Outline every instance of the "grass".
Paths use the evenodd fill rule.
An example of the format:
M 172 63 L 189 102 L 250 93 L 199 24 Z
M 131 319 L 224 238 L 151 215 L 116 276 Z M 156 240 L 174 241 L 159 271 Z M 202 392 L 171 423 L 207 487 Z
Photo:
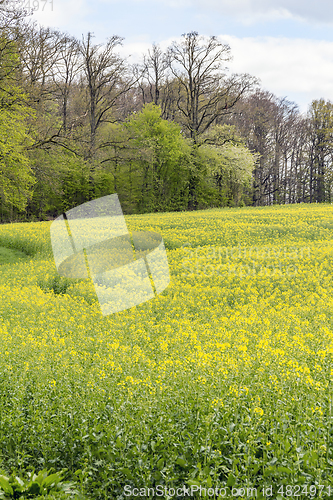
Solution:
M 17 250 L 5 247 L 0 247 L 0 265 L 7 264 L 12 264 L 17 262 L 21 260 L 27 259 L 28 256 L 24 252 Z
M 272 486 L 272 498 L 330 498 L 333 485 L 332 421 L 333 343 L 332 244 L 333 208 L 329 205 L 298 205 L 129 216 L 125 218 L 130 230 L 151 230 L 162 234 L 167 249 L 171 278 L 169 287 L 154 299 L 129 310 L 103 317 L 90 280 L 69 280 L 57 276 L 49 238 L 50 222 L 0 226 L 0 246 L 26 253 L 30 256 L 2 266 L 0 276 L 1 303 L 0 308 L 0 467 L 8 474 L 14 472 L 23 477 L 29 468 L 62 470 L 67 467 L 69 480 L 89 499 L 118 499 L 143 497 L 154 498 L 153 491 L 163 491 L 162 498 L 177 498 L 176 489 L 192 488 L 193 498 L 200 498 L 206 488 L 208 498 L 219 498 L 210 488 L 220 489 L 220 498 L 250 498 L 267 498 L 265 491 Z

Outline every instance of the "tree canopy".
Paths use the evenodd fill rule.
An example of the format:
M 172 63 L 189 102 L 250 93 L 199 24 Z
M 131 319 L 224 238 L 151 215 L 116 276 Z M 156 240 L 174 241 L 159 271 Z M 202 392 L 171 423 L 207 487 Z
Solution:
M 332 146 L 332 103 L 323 100 L 313 101 L 307 116 L 300 114 L 296 105 L 260 89 L 257 78 L 246 74 L 237 75 L 229 74 L 226 65 L 231 56 L 231 48 L 217 36 L 205 37 L 194 31 L 184 34 L 164 51 L 156 44 L 143 56 L 142 63 L 132 66 L 118 53 L 123 37 L 111 35 L 104 44 L 95 44 L 93 34 L 89 33 L 80 40 L 65 33 L 39 26 L 14 8 L 12 12 L 0 11 L 0 192 L 3 220 L 53 217 L 77 204 L 114 192 L 119 194 L 125 213 L 152 211 L 181 210 L 233 205 L 331 201 L 333 191 Z

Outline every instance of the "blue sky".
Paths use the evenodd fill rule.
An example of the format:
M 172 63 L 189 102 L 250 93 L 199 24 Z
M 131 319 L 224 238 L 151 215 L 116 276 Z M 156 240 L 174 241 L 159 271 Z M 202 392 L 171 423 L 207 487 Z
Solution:
M 322 98 L 333 100 L 333 4 L 332 0 L 240 0 L 150 0 L 53 0 L 53 7 L 50 0 L 35 0 L 35 5 L 39 7 L 32 16 L 41 24 L 59 29 L 80 38 L 89 31 L 94 33 L 96 43 L 104 43 L 109 36 L 118 35 L 124 38 L 123 46 L 120 51 L 124 56 L 129 56 L 129 62 L 138 62 L 142 54 L 148 50 L 153 42 L 160 44 L 161 48 L 165 48 L 184 33 L 196 30 L 200 35 L 217 35 L 221 41 L 230 44 L 233 60 L 227 64 L 230 72 L 237 73 L 248 73 L 259 78 L 263 88 L 297 103 L 302 112 L 306 112 L 312 99 Z

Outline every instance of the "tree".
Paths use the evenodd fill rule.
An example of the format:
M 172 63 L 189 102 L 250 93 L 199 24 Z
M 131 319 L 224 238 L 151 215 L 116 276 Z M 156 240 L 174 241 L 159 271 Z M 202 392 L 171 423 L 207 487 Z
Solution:
M 153 44 L 151 50 L 148 50 L 148 55 L 144 55 L 144 59 L 142 67 L 138 70 L 142 72 L 143 80 L 147 82 L 148 90 L 141 82 L 140 87 L 143 98 L 143 102 L 146 103 L 146 93 L 148 93 L 149 102 L 153 102 L 157 105 L 161 105 L 161 91 L 164 87 L 166 75 L 166 71 L 168 66 L 165 55 L 157 44 Z
M 246 139 L 246 145 L 253 152 L 259 154 L 259 160 L 256 164 L 253 174 L 253 205 L 260 205 L 285 202 L 293 197 L 292 192 L 295 186 L 294 178 L 292 174 L 297 158 L 298 143 L 294 140 L 299 129 L 298 124 L 300 116 L 297 106 L 283 98 L 278 98 L 273 94 L 267 91 L 257 90 L 256 92 L 238 102 L 234 114 L 229 118 L 229 123 L 235 125 L 240 135 Z
M 33 192 L 29 199 L 27 210 L 28 215 L 36 217 L 42 220 L 48 217 L 56 217 L 58 214 L 83 203 L 88 200 L 89 189 L 88 180 L 89 171 L 87 166 L 83 159 L 72 153 L 67 150 L 60 150 L 51 147 L 47 148 L 40 148 L 30 151 L 29 158 L 36 181 Z
M 69 103 L 69 99 L 73 84 L 82 66 L 82 61 L 80 61 L 80 56 L 79 43 L 74 37 L 64 36 L 61 44 L 58 50 L 59 52 L 59 57 L 55 65 L 52 77 L 56 90 L 57 96 L 60 100 L 61 104 L 62 122 L 62 127 L 66 133 L 68 125 Z
M 181 43 L 173 42 L 167 53 L 169 67 L 178 84 L 178 92 L 177 105 L 180 115 L 179 120 L 187 131 L 193 143 L 193 163 L 199 165 L 196 148 L 200 147 L 199 138 L 219 118 L 224 114 L 229 113 L 231 108 L 237 103 L 239 99 L 257 83 L 256 79 L 247 75 L 234 75 L 227 79 L 225 64 L 230 58 L 230 46 L 220 43 L 216 36 L 212 36 L 207 39 L 199 36 L 197 32 L 183 33 Z M 198 204 L 196 191 L 200 177 L 193 168 L 189 184 L 189 209 L 196 209 Z
M 25 123 L 29 110 L 23 111 L 22 107 L 19 109 L 0 109 L 0 116 L 0 194 L 2 202 L 21 211 L 25 208 L 34 180 L 27 155 L 26 156 L 25 148 L 29 141 Z
M 173 42 L 168 51 L 168 64 L 172 73 L 179 83 L 179 93 L 177 104 L 184 121 L 184 125 L 194 143 L 197 143 L 199 135 L 206 131 L 223 112 L 228 112 L 246 91 L 250 90 L 257 81 L 248 75 L 234 76 L 226 78 L 225 62 L 230 61 L 230 47 L 218 41 L 217 36 L 211 36 L 207 41 L 196 32 L 183 34 L 181 43 Z
M 113 36 L 109 38 L 105 47 L 92 44 L 92 34 L 88 33 L 87 37 L 83 39 L 80 45 L 80 49 L 82 56 L 88 96 L 88 101 L 90 128 L 90 149 L 87 156 L 93 156 L 96 143 L 96 137 L 97 131 L 102 124 L 113 121 L 111 113 L 119 97 L 130 89 L 133 83 L 126 80 L 127 69 L 124 59 L 115 53 L 116 47 L 121 44 L 123 39 L 118 36 Z
M 326 182 L 326 177 L 328 173 L 328 168 L 332 165 L 333 143 L 333 103 L 323 99 L 312 101 L 309 112 L 309 116 L 311 125 L 310 139 L 311 143 L 310 166 L 310 201 L 324 202 L 327 198 L 326 192 L 327 190 Z
M 101 168 L 98 169 L 98 177 L 104 172 L 110 173 L 113 179 L 113 190 L 118 193 L 122 190 L 122 200 L 128 209 L 132 201 L 132 178 L 130 169 L 128 168 L 135 155 L 136 146 L 131 144 L 131 138 L 130 131 L 122 124 L 108 124 L 103 131 L 103 140 L 101 144 L 102 156 L 100 162 Z M 123 188 L 127 183 L 127 188 L 125 191 Z
M 4 204 L 21 211 L 25 208 L 34 180 L 26 152 L 26 148 L 32 141 L 28 133 L 27 122 L 28 118 L 32 116 L 33 112 L 25 103 L 26 97 L 21 89 L 16 85 L 12 78 L 12 72 L 8 73 L 7 70 L 10 66 L 12 62 L 15 66 L 15 55 L 11 50 L 7 54 L 2 51 L 0 62 L 0 74 L 4 65 L 6 67 L 6 75 L 1 77 L 0 96 L 0 194 L 2 206 L 2 215 L 4 211 Z M 0 40 L 0 45 L 6 44 L 6 40 Z
M 53 100 L 55 96 L 54 94 L 53 77 L 55 65 L 59 62 L 60 53 L 60 49 L 63 43 L 63 35 L 59 32 L 48 27 L 39 26 L 35 23 L 26 23 L 21 26 L 19 34 L 17 38 L 22 74 L 24 79 L 23 83 L 28 92 L 36 110 L 43 100 L 49 99 Z
M 35 129 L 33 135 L 35 139 L 32 149 L 55 147 L 72 151 L 76 149 L 73 144 L 69 144 L 67 131 L 69 94 L 77 71 L 78 57 L 77 42 L 66 35 L 48 28 L 38 27 L 36 23 L 26 23 L 21 28 L 16 36 L 20 60 L 21 84 L 26 90 L 30 105 L 36 110 L 36 116 Z
M 136 168 L 136 178 L 138 186 L 141 186 L 138 194 L 138 207 L 140 211 L 157 211 L 186 208 L 186 204 L 189 172 L 190 152 L 190 146 L 182 135 L 178 124 L 161 119 L 161 108 L 153 103 L 145 104 L 142 111 L 131 116 L 126 126 L 132 138 L 131 143 L 135 150 L 136 159 L 132 161 Z
M 244 188 L 249 187 L 253 172 L 256 166 L 259 155 L 253 153 L 245 146 L 245 142 L 236 131 L 235 127 L 226 125 L 218 125 L 211 128 L 204 134 L 200 138 L 201 145 L 200 150 L 206 157 L 205 162 L 208 166 L 207 171 L 207 177 L 213 179 L 217 195 L 218 204 L 239 205 Z

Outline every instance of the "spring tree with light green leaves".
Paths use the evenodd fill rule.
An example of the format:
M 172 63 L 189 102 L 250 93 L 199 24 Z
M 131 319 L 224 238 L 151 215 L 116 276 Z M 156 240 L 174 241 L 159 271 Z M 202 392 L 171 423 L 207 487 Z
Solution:
M 33 142 L 29 130 L 29 123 L 33 116 L 33 112 L 26 102 L 26 96 L 18 84 L 16 76 L 18 68 L 18 57 L 15 51 L 15 44 L 3 37 L 0 40 L 0 187 L 1 211 L 17 209 L 24 210 L 34 184 L 34 177 L 29 162 L 27 149 Z
M 242 203 L 242 198 L 251 188 L 252 173 L 259 158 L 258 154 L 251 151 L 246 147 L 243 139 L 238 135 L 234 126 L 226 125 L 217 125 L 212 127 L 209 131 L 201 136 L 199 144 L 197 145 L 195 154 L 199 158 L 198 162 L 202 164 L 201 171 L 201 175 L 206 179 L 206 187 L 200 196 L 206 196 L 209 192 L 212 204 L 237 206 Z

